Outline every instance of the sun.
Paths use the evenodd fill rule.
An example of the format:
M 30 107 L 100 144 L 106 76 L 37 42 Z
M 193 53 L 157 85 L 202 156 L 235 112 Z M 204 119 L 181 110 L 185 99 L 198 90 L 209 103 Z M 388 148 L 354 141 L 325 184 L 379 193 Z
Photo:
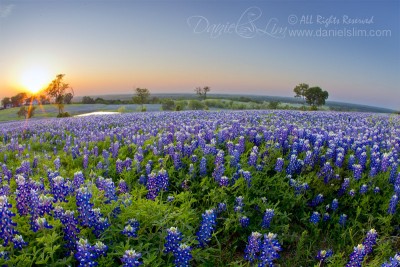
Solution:
M 49 73 L 46 69 L 39 67 L 33 67 L 24 71 L 21 76 L 21 83 L 24 88 L 33 94 L 35 94 L 42 90 L 47 85 L 51 82 L 51 77 Z

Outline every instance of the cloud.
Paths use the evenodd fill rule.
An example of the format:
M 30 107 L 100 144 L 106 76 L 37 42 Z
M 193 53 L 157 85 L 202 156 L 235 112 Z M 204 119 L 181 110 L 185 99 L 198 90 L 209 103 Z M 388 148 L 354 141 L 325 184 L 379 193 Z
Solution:
M 6 18 L 12 11 L 15 5 L 13 4 L 9 4 L 7 5 L 0 5 L 0 18 Z

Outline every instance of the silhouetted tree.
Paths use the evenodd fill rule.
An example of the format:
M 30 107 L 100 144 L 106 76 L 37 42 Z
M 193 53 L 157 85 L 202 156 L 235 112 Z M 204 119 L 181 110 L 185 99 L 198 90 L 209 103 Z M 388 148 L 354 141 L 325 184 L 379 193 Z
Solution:
M 27 97 L 27 95 L 24 91 L 23 93 L 20 93 L 12 97 L 11 98 L 11 102 L 14 107 L 18 107 L 22 105 Z
M 195 90 L 196 94 L 201 98 L 206 99 L 207 95 L 207 93 L 212 89 L 208 86 L 206 86 L 202 88 L 200 87 L 196 87 Z
M 45 91 L 48 97 L 55 99 L 54 100 L 54 101 L 58 108 L 59 114 L 60 115 L 63 113 L 64 109 L 64 99 L 66 95 L 66 92 L 69 91 L 68 93 L 74 94 L 72 87 L 69 86 L 69 84 L 64 82 L 64 80 L 65 74 L 58 74 L 55 79 L 51 82 Z
M 296 97 L 303 98 L 301 99 L 305 100 L 305 95 L 308 89 L 309 89 L 309 85 L 305 83 L 301 83 L 297 85 L 293 90 L 296 95 L 294 96 Z
M 327 91 L 323 91 L 320 87 L 311 87 L 306 91 L 305 96 L 306 102 L 313 107 L 317 107 L 325 104 L 325 100 L 329 97 L 329 95 Z
M 37 107 L 35 107 L 31 105 L 32 106 L 25 107 L 27 106 L 21 106 L 18 112 L 17 113 L 18 116 L 21 117 L 25 117 L 25 119 L 28 119 L 34 116 L 34 112 L 36 108 Z
M 150 96 L 150 91 L 146 88 L 136 88 L 135 91 L 136 95 L 133 98 L 133 102 L 137 104 L 141 104 L 141 110 L 144 111 L 144 104 L 147 103 L 148 99 Z
M 11 99 L 8 97 L 4 97 L 1 102 L 2 102 L 2 105 L 5 109 L 10 103 L 11 105 Z
M 71 104 L 72 100 L 74 96 L 72 93 L 68 93 L 64 95 L 64 103 L 67 104 Z

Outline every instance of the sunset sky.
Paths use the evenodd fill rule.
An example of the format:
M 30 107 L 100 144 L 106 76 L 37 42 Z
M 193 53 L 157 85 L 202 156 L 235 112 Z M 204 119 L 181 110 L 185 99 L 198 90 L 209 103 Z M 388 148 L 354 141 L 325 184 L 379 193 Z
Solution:
M 330 92 L 329 100 L 357 103 L 400 109 L 400 1 L 235 1 L 183 1 L 107 1 L 85 0 L 79 1 L 41 0 L 0 0 L 0 97 L 10 96 L 26 89 L 33 90 L 49 82 L 59 73 L 66 74 L 65 78 L 73 87 L 76 95 L 129 94 L 137 87 L 146 87 L 153 93 L 165 93 L 176 92 L 193 93 L 196 86 L 210 85 L 212 93 L 236 93 L 281 96 L 293 96 L 293 87 L 302 81 Z M 305 32 L 314 35 L 310 37 L 294 36 Z M 373 36 L 360 36 L 363 32 Z

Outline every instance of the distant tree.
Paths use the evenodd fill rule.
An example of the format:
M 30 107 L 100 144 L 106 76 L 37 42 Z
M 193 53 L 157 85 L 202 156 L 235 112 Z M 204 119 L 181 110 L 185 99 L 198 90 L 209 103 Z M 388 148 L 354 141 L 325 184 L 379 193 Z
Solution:
M 148 100 L 150 96 L 150 91 L 146 88 L 136 88 L 135 90 L 135 94 L 136 94 L 133 98 L 133 102 L 136 104 L 141 104 L 141 110 L 144 111 L 144 104 L 147 103 Z
M 195 90 L 196 94 L 201 98 L 206 99 L 208 91 L 209 93 L 211 89 L 209 86 L 206 86 L 202 88 L 200 87 L 196 87 Z
M 188 109 L 191 110 L 200 110 L 207 109 L 207 107 L 202 101 L 196 100 L 190 100 L 188 104 Z
M 325 100 L 328 99 L 329 95 L 327 91 L 323 91 L 320 87 L 311 87 L 306 91 L 305 95 L 306 103 L 315 108 L 317 107 L 325 104 Z
M 82 104 L 94 104 L 95 102 L 96 101 L 92 98 L 88 96 L 84 96 L 82 99 Z
M 57 105 L 59 113 L 58 115 L 60 115 L 65 112 L 64 111 L 64 100 L 67 93 L 67 91 L 69 91 L 68 93 L 74 94 L 72 87 L 70 87 L 68 83 L 65 83 L 64 80 L 65 74 L 58 74 L 54 80 L 50 83 L 45 91 L 46 94 L 49 98 L 53 98 L 56 105 Z
M 93 101 L 97 104 L 106 104 L 107 102 L 105 99 L 98 97 Z
M 268 108 L 271 109 L 278 109 L 280 104 L 280 102 L 278 101 L 270 101 L 268 104 Z
M 20 93 L 12 97 L 11 98 L 11 103 L 14 107 L 18 107 L 22 105 L 23 105 L 24 102 L 27 97 L 27 95 L 24 91 L 23 93 Z
M 27 106 L 21 106 L 17 114 L 20 117 L 24 117 L 26 119 L 32 118 L 34 116 L 34 112 L 36 108 L 35 106 L 31 106 L 25 107 Z
M 3 107 L 6 108 L 10 103 L 11 105 L 11 99 L 8 97 L 4 97 L 1 101 Z
M 309 85 L 305 83 L 301 83 L 297 85 L 293 90 L 295 94 L 295 97 L 298 97 L 303 99 L 304 101 L 305 99 L 305 95 L 308 89 L 309 89 Z
M 37 97 L 40 103 L 41 104 L 43 105 L 51 103 L 50 102 L 50 100 L 46 94 L 42 94 Z
M 167 110 L 174 110 L 175 108 L 175 104 L 173 100 L 171 99 L 164 99 L 162 102 L 162 108 L 164 111 Z
M 71 92 L 69 93 L 68 93 L 64 95 L 64 104 L 71 104 L 72 100 L 74 96 Z

